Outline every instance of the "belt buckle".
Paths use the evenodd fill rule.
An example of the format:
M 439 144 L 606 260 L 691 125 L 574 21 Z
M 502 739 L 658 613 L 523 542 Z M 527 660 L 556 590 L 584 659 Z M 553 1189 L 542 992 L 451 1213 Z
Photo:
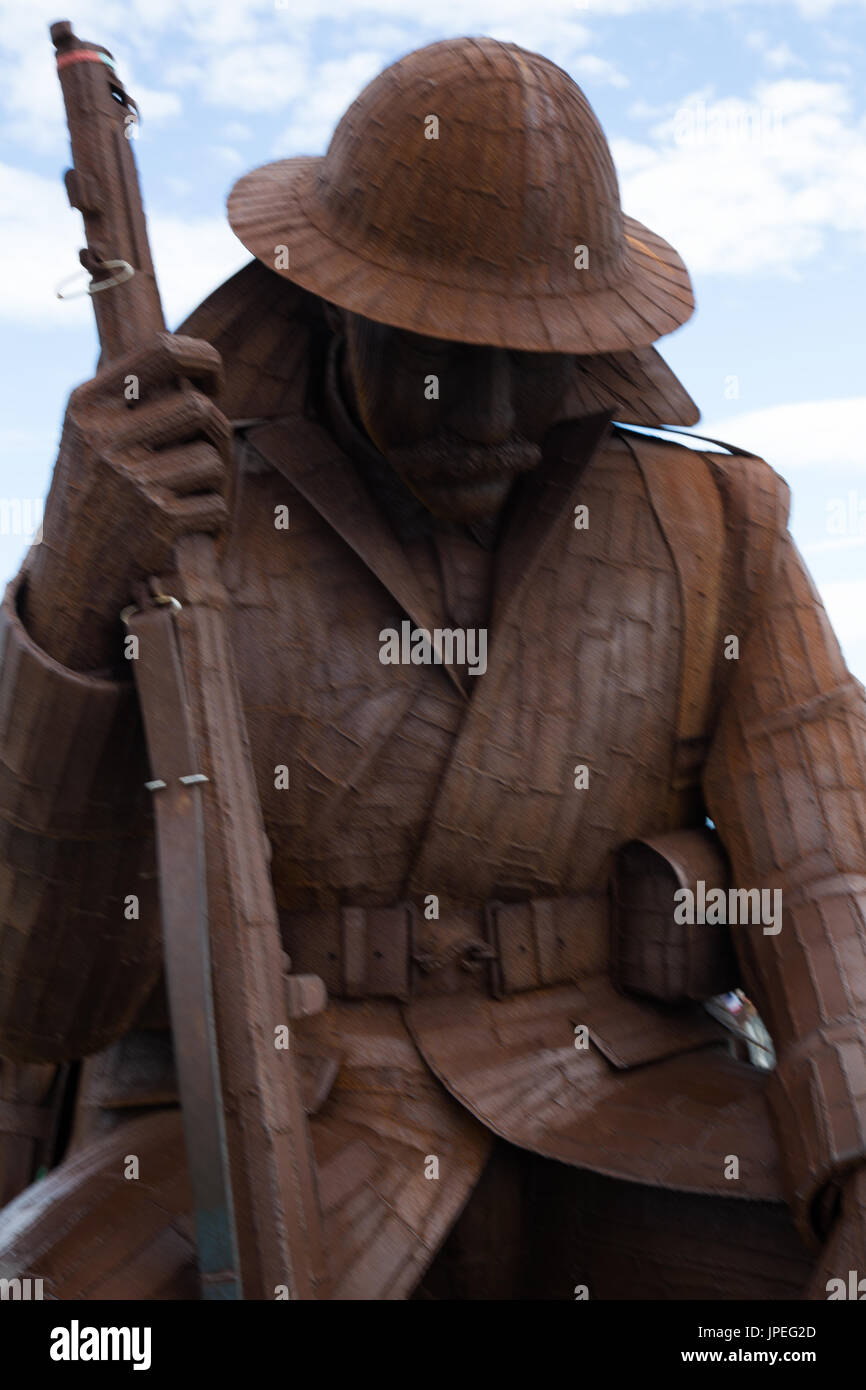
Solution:
M 417 988 L 418 977 L 429 977 L 456 966 L 462 971 L 481 979 L 492 996 L 498 988 L 498 948 L 495 936 L 495 923 L 488 915 L 489 904 L 480 909 L 460 908 L 460 913 L 463 918 L 473 915 L 478 925 L 461 934 L 460 929 L 448 923 L 447 914 L 443 924 L 445 935 L 430 931 L 425 941 L 419 922 L 418 909 L 411 904 L 411 932 L 412 994 L 425 993 Z M 437 918 L 430 926 L 436 926 Z

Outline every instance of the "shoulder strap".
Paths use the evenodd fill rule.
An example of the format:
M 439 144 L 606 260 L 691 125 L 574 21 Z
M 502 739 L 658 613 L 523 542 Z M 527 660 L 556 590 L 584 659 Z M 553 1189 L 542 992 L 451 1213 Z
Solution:
M 663 441 L 620 431 L 640 471 L 654 513 L 664 535 L 677 572 L 683 618 L 677 716 L 674 786 L 680 790 L 698 782 L 709 728 L 722 593 L 725 521 L 721 498 L 703 454 L 682 448 L 674 462 Z
M 678 447 L 675 461 L 663 439 L 618 428 L 645 481 L 648 496 L 676 566 L 682 602 L 683 624 L 674 784 L 679 789 L 697 785 L 731 663 L 724 661 L 724 639 L 728 632 L 744 637 L 777 561 L 779 540 L 786 527 L 789 488 L 765 461 L 743 449 L 680 430 L 671 431 L 724 447 L 729 456 Z

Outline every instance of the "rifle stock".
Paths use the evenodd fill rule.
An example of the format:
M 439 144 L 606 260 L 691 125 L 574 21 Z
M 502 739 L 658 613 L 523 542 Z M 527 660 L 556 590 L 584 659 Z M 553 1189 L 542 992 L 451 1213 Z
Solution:
M 275 1028 L 288 1023 L 283 957 L 263 824 L 228 631 L 229 601 L 221 579 L 214 538 L 202 534 L 183 539 L 175 549 L 174 603 L 148 602 L 128 620 L 140 648 L 134 666 L 153 778 L 164 954 L 204 1298 L 274 1298 L 276 1286 L 287 1286 L 290 1297 L 314 1298 L 321 1291 L 322 1251 L 312 1149 L 292 1052 L 275 1046 Z M 165 328 L 129 131 L 133 106 L 105 49 L 77 40 L 67 20 L 51 26 L 69 126 L 74 167 L 65 178 L 71 202 L 83 215 L 88 246 L 79 257 L 97 283 L 113 278 L 112 262 L 126 262 L 133 275 L 92 296 L 104 362 L 114 360 Z M 151 590 L 159 595 L 162 583 L 152 576 Z

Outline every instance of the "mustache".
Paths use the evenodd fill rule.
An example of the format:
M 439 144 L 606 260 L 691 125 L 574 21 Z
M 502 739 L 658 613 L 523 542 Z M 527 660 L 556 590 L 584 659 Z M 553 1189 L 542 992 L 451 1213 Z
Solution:
M 495 480 L 529 471 L 541 463 L 542 453 L 539 446 L 518 435 L 492 445 L 473 443 L 452 432 L 445 432 L 410 446 L 394 448 L 388 451 L 388 461 L 407 479 L 414 483 L 454 484 Z

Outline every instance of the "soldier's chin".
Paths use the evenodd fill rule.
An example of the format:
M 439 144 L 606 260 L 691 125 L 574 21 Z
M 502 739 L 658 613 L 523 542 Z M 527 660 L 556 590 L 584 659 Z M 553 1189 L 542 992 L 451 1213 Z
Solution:
M 433 515 L 442 520 L 457 522 L 469 522 L 482 519 L 495 515 L 502 506 L 514 480 L 512 475 L 508 476 L 456 482 L 452 480 L 439 482 L 432 480 L 411 483 L 412 489 Z

